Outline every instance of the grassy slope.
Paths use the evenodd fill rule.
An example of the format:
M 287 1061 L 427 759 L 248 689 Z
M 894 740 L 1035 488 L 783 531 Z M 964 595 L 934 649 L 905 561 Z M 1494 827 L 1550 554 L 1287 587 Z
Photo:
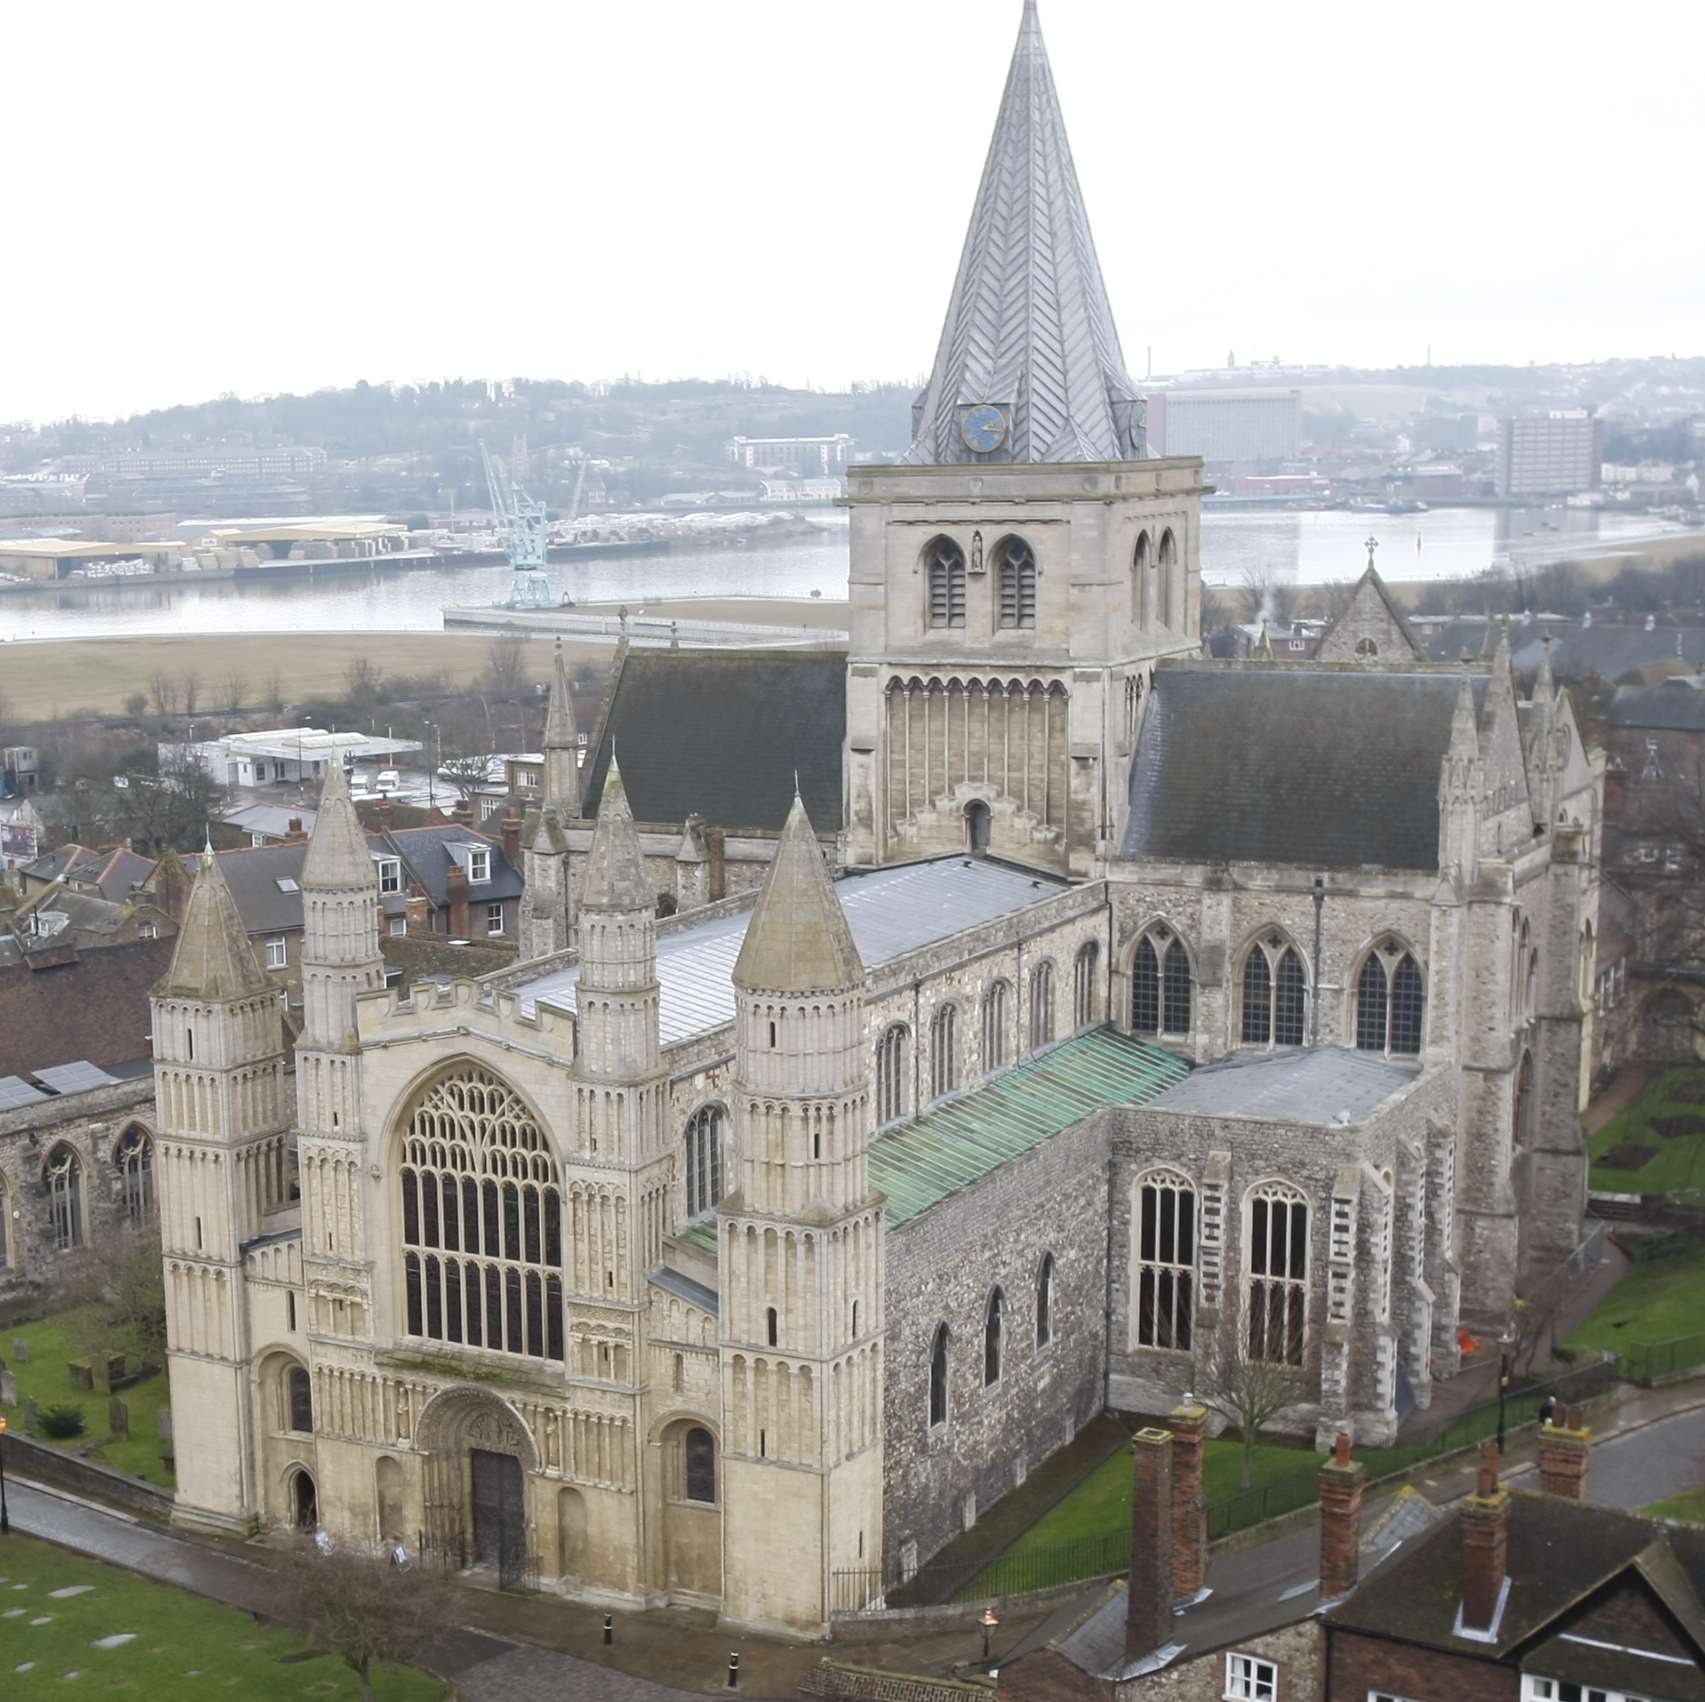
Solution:
M 1621 1350 L 1634 1341 L 1654 1343 L 1695 1334 L 1705 1327 L 1705 1249 L 1696 1254 L 1635 1264 L 1567 1341 L 1570 1348 L 1594 1347 Z
M 1705 1487 L 1688 1491 L 1647 1506 L 1641 1510 L 1647 1516 L 1674 1519 L 1696 1524 L 1705 1524 Z
M 33 1397 L 39 1408 L 74 1404 L 87 1415 L 85 1434 L 59 1442 L 38 1434 L 37 1441 L 81 1453 L 98 1463 L 170 1488 L 175 1479 L 162 1460 L 158 1414 L 169 1405 L 169 1381 L 163 1370 L 119 1392 L 129 1412 L 129 1440 L 113 1440 L 109 1427 L 109 1395 L 72 1389 L 67 1361 L 83 1357 L 86 1351 L 68 1326 L 65 1314 L 13 1328 L 0 1337 L 0 1349 L 18 1382 L 19 1407 L 6 1410 L 10 1423 L 22 1433 L 22 1401 Z M 12 1344 L 20 1339 L 29 1343 L 29 1361 L 19 1361 Z
M 1591 1140 L 1591 1185 L 1598 1189 L 1622 1192 L 1666 1192 L 1705 1185 L 1705 1080 L 1697 1066 L 1669 1070 L 1650 1081 L 1638 1099 L 1602 1127 Z M 1616 1148 L 1630 1146 L 1655 1149 L 1654 1156 L 1636 1171 L 1614 1166 L 1605 1161 Z M 1699 1133 L 1663 1137 L 1652 1127 L 1654 1120 L 1679 1117 L 1695 1123 Z
M 176 1698 L 193 1695 L 232 1695 L 245 1697 L 357 1699 L 358 1681 L 340 1662 L 325 1656 L 285 1661 L 304 1652 L 300 1638 L 289 1631 L 257 1625 L 250 1616 L 12 1531 L 0 1551 L 0 1614 L 24 1610 L 0 1621 L 0 1691 L 9 1702 L 66 1696 L 65 1680 L 73 1671 L 82 1675 L 77 1692 L 126 1693 L 139 1698 Z M 442 1693 L 437 1681 L 419 1672 L 379 1672 L 375 1689 L 382 1702 L 428 1702 Z M 94 1640 L 125 1633 L 137 1633 L 137 1641 L 112 1649 L 95 1649 Z M 54 1600 L 48 1592 L 70 1585 L 93 1585 L 87 1593 Z M 49 1617 L 48 1625 L 31 1625 L 36 1617 Z

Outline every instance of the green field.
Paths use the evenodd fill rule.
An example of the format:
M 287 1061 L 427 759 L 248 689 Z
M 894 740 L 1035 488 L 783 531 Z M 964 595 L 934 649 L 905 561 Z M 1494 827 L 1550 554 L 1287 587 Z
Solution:
M 1705 1072 L 1692 1065 L 1666 1070 L 1647 1084 L 1638 1099 L 1606 1123 L 1591 1140 L 1591 1187 L 1609 1192 L 1660 1193 L 1705 1188 Z
M 60 1441 L 38 1434 L 36 1441 L 81 1454 L 95 1462 L 171 1489 L 175 1476 L 163 1461 L 158 1414 L 170 1404 L 168 1377 L 163 1370 L 118 1392 L 128 1411 L 130 1438 L 113 1438 L 109 1426 L 109 1394 L 73 1389 L 67 1362 L 87 1355 L 71 1314 L 62 1314 L 0 1332 L 0 1352 L 18 1382 L 19 1405 L 3 1409 L 11 1427 L 22 1434 L 22 1401 L 32 1397 L 40 1410 L 59 1405 L 74 1405 L 84 1412 L 87 1422 L 83 1435 Z M 13 1343 L 28 1342 L 29 1360 L 19 1360 Z
M 361 1692 L 355 1675 L 333 1657 L 313 1655 L 291 1631 L 258 1625 L 250 1615 L 83 1557 L 15 1531 L 0 1540 L 0 1696 L 11 1702 L 84 1694 L 170 1699 L 199 1696 L 338 1699 L 355 1702 Z M 380 1669 L 374 1679 L 380 1702 L 429 1702 L 443 1693 L 438 1681 L 424 1673 Z M 103 1649 L 96 1644 L 116 1637 L 128 1640 Z
M 1683 1493 L 1649 1505 L 1641 1510 L 1647 1516 L 1672 1519 L 1697 1524 L 1705 1524 L 1705 1487 Z

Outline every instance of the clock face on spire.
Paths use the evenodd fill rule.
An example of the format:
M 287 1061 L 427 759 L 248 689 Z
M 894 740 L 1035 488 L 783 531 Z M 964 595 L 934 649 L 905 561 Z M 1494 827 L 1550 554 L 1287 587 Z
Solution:
M 969 407 L 962 413 L 960 425 L 961 435 L 967 448 L 976 453 L 988 453 L 1000 448 L 1007 435 L 1007 421 L 1003 410 L 995 405 L 983 404 Z

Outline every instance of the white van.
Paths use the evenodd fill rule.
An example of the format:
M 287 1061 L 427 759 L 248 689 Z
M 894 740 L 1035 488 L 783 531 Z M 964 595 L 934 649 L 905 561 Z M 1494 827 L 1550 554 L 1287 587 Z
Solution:
M 381 769 L 377 775 L 375 784 L 378 792 L 385 793 L 394 791 L 400 788 L 400 779 L 398 771 L 394 769 Z

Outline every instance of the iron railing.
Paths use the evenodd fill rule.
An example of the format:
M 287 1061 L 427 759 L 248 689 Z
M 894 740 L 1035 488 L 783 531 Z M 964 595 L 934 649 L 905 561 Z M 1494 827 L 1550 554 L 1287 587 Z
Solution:
M 1705 1362 L 1705 1333 L 1698 1333 L 1657 1342 L 1631 1342 L 1621 1356 L 1623 1375 L 1630 1381 L 1647 1387 L 1669 1375 L 1694 1368 Z

